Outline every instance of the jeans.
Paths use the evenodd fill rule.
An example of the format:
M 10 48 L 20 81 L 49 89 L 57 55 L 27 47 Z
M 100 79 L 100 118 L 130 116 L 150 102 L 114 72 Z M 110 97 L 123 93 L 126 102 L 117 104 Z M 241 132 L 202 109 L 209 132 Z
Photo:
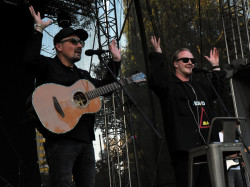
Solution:
M 79 141 L 74 140 L 70 140 L 47 140 L 44 146 L 45 149 L 47 162 L 49 166 L 49 175 L 50 183 L 51 187 L 72 187 L 72 174 L 73 178 L 76 187 L 95 187 L 95 159 L 93 145 L 92 143 L 87 143 Z
M 244 186 L 242 178 L 242 175 L 240 170 L 235 170 L 231 169 L 228 171 L 228 175 L 229 187 L 242 187 Z

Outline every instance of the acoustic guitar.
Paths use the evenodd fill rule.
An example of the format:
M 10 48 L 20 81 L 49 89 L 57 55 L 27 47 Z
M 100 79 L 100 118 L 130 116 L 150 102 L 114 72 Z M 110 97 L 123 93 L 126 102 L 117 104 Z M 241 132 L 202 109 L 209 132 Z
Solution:
M 102 87 L 96 88 L 94 86 L 90 81 L 83 79 L 78 80 L 77 82 L 72 85 L 68 87 L 57 84 L 51 83 L 44 84 L 36 88 L 32 96 L 32 103 L 38 117 L 45 128 L 50 131 L 57 134 L 61 134 L 66 133 L 72 130 L 77 124 L 81 116 L 85 114 L 94 113 L 98 112 L 101 108 L 101 103 L 100 96 L 120 88 L 122 84 L 125 85 L 133 83 L 137 83 L 146 81 L 146 76 L 142 73 L 138 73 L 125 79 L 120 80 L 120 84 L 116 82 L 107 85 Z

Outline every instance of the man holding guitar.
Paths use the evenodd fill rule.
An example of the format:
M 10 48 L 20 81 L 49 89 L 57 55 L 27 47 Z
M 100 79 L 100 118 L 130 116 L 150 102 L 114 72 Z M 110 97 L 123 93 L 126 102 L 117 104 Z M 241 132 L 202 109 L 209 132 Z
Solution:
M 174 69 L 174 74 L 169 74 L 164 65 L 165 61 L 160 45 L 160 39 L 157 40 L 155 36 L 151 36 L 151 41 L 154 51 L 150 53 L 151 73 L 150 87 L 156 94 L 159 97 L 162 108 L 162 114 L 164 122 L 165 135 L 175 173 L 176 183 L 176 187 L 188 187 L 188 153 L 189 149 L 206 144 L 208 134 L 210 126 L 210 121 L 214 116 L 211 105 L 216 97 L 211 85 L 209 84 L 207 79 L 202 80 L 202 75 L 197 82 L 192 75 L 194 71 L 195 59 L 193 55 L 189 49 L 183 48 L 175 52 L 172 58 L 171 65 Z M 212 66 L 211 76 L 212 83 L 219 93 L 223 92 L 224 84 L 225 72 L 220 70 L 219 61 L 219 51 L 215 48 L 210 51 L 210 56 L 204 56 Z M 209 178 L 208 168 L 204 168 L 205 164 L 197 166 L 193 181 L 197 187 L 211 186 L 210 176 Z M 218 133 L 215 138 L 219 141 Z
M 36 87 L 40 88 L 46 85 L 45 89 L 33 93 L 33 105 L 37 113 L 38 129 L 46 139 L 45 147 L 46 157 L 49 167 L 50 184 L 54 187 L 70 187 L 72 183 L 72 174 L 76 187 L 94 187 L 95 175 L 95 164 L 94 151 L 92 143 L 94 139 L 94 129 L 93 131 L 95 117 L 93 113 L 99 110 L 99 101 L 93 101 L 90 105 L 90 100 L 93 95 L 91 90 L 93 90 L 94 86 L 99 87 L 115 81 L 112 75 L 108 72 L 103 80 L 99 80 L 92 78 L 88 72 L 78 68 L 75 63 L 81 59 L 82 49 L 84 46 L 84 42 L 88 37 L 87 31 L 80 29 L 75 30 L 70 27 L 61 29 L 54 38 L 54 45 L 56 52 L 55 58 L 46 57 L 40 54 L 42 43 L 43 30 L 51 24 L 51 20 L 44 22 L 40 16 L 40 12 L 36 13 L 31 5 L 30 12 L 35 21 L 35 28 L 26 48 L 25 61 L 32 70 L 36 79 Z M 108 64 L 117 77 L 119 71 L 121 58 L 120 51 L 117 47 L 116 42 L 113 40 L 109 46 L 109 49 L 112 55 L 112 59 Z M 85 115 L 78 117 L 75 124 L 68 129 L 64 129 L 73 119 L 80 110 L 88 110 Z M 67 88 L 75 84 L 80 84 L 80 89 L 73 89 L 73 92 L 68 92 Z M 75 110 L 69 114 L 68 110 L 72 109 L 68 106 L 74 106 Z M 48 122 L 48 120 L 53 115 L 57 117 Z M 61 85 L 60 89 L 55 88 L 55 85 Z M 85 94 L 85 91 L 89 91 L 89 94 Z M 47 109 L 45 103 L 49 103 Z M 62 101 L 62 96 L 65 99 Z M 60 122 L 63 127 L 60 127 Z

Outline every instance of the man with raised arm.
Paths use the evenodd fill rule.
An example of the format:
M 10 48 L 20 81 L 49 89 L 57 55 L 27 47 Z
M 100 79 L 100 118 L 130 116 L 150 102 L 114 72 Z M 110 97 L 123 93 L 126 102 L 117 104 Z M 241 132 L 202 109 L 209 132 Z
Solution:
M 93 79 L 88 72 L 77 67 L 75 63 L 81 59 L 82 51 L 85 41 L 88 37 L 88 33 L 82 29 L 74 29 L 70 27 L 61 29 L 55 36 L 53 40 L 56 52 L 56 56 L 52 58 L 41 55 L 40 54 L 42 44 L 43 30 L 51 24 L 50 20 L 45 22 L 41 19 L 40 14 L 35 12 L 34 8 L 30 5 L 29 9 L 31 14 L 35 21 L 35 25 L 33 33 L 28 43 L 24 57 L 26 63 L 32 71 L 36 79 L 36 86 L 48 83 L 52 83 L 59 84 L 63 86 L 70 86 L 81 79 L 89 80 L 94 86 L 99 87 L 115 81 L 111 73 L 107 71 L 105 78 L 102 80 Z M 46 129 L 39 123 L 38 128 L 45 138 L 46 140 L 44 147 L 45 147 L 46 159 L 49 166 L 49 171 L 50 185 L 53 187 L 68 187 L 72 186 L 72 178 L 76 187 L 95 187 L 95 162 L 94 151 L 92 141 L 95 139 L 94 134 L 94 128 L 95 114 L 85 114 L 80 119 L 75 127 L 69 132 L 62 134 L 58 134 L 51 132 Z M 109 46 L 110 51 L 112 55 L 112 59 L 108 64 L 108 65 L 117 77 L 119 71 L 121 58 L 120 51 L 117 47 L 116 43 L 113 39 Z
M 189 149 L 206 144 L 208 133 L 210 126 L 210 122 L 214 115 L 211 106 L 216 96 L 211 86 L 206 79 L 203 81 L 199 80 L 199 82 L 193 80 L 192 76 L 195 63 L 195 58 L 189 49 L 185 48 L 181 48 L 174 53 L 170 63 L 174 70 L 173 74 L 166 70 L 164 63 L 166 62 L 160 46 L 160 39 L 157 40 L 155 36 L 151 36 L 151 41 L 154 51 L 149 54 L 151 73 L 149 84 L 151 88 L 159 98 L 162 110 L 166 140 L 168 145 L 172 163 L 175 173 L 176 183 L 176 187 L 184 187 L 188 186 L 188 153 Z M 212 67 L 211 79 L 214 87 L 220 94 L 223 90 L 225 72 L 220 70 L 219 61 L 219 51 L 215 48 L 210 51 L 210 56 L 205 56 Z M 211 183 L 207 166 L 203 164 L 199 166 L 195 166 L 194 181 L 196 187 L 202 187 L 211 186 Z M 218 134 L 213 138 L 218 140 Z

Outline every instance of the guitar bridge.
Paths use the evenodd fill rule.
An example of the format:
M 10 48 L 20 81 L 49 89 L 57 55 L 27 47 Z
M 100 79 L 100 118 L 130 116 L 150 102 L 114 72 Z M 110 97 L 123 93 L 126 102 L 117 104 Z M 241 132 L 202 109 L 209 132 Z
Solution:
M 56 97 L 55 96 L 51 97 L 53 98 L 53 102 L 56 110 L 62 117 L 65 117 L 65 115 Z

